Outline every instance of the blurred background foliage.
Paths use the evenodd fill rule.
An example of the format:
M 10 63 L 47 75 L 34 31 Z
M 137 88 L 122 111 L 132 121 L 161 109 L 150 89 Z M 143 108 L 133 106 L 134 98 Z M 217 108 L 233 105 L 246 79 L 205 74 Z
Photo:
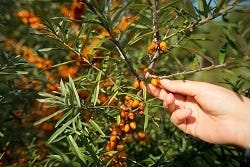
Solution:
M 193 1 L 189 0 L 161 0 L 157 1 L 149 0 L 73 0 L 19 0 L 0 0 L 0 7 L 0 158 L 0 166 L 153 166 L 246 166 L 242 150 L 231 146 L 216 145 L 205 143 L 184 134 L 177 129 L 170 123 L 169 118 L 159 101 L 147 94 L 144 85 L 148 83 L 151 77 L 158 77 L 176 79 L 189 79 L 209 82 L 226 87 L 244 95 L 250 97 L 249 70 L 250 42 L 250 5 L 248 1 L 210 0 Z M 164 42 L 164 47 L 160 46 L 160 42 Z

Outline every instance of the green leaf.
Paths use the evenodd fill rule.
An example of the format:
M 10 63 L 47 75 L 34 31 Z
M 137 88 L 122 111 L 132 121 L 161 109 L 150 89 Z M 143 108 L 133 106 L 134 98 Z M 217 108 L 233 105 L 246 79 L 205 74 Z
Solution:
M 41 48 L 43 49 L 38 49 L 38 52 L 49 52 L 55 50 L 62 50 L 59 48 Z
M 199 60 L 197 56 L 194 56 L 193 60 L 190 65 L 191 69 L 193 70 L 197 70 L 201 68 L 200 65 Z
M 99 132 L 102 136 L 106 136 L 105 135 L 101 128 L 94 120 L 90 119 L 89 122 L 95 130 Z
M 48 145 L 48 146 L 51 150 L 57 154 L 59 155 L 49 155 L 51 159 L 53 158 L 59 161 L 62 160 L 65 164 L 66 166 L 71 167 L 72 165 L 71 166 L 71 161 L 69 157 L 60 150 L 54 146 L 52 145 Z
M 38 125 L 52 118 L 65 110 L 66 109 L 61 109 L 63 110 L 59 110 L 46 117 L 39 120 L 34 123 L 34 126 Z
M 65 128 L 69 128 L 67 127 L 75 120 L 73 119 L 72 119 L 67 122 L 61 127 L 54 132 L 48 140 L 48 143 L 51 143 L 60 135 L 67 129 Z
M 109 56 L 105 56 L 102 64 L 102 70 L 105 75 L 107 70 L 108 69 L 109 59 L 110 57 Z
M 225 43 L 221 48 L 218 56 L 218 60 L 220 64 L 223 64 L 225 61 L 226 54 L 227 44 L 229 43 Z
M 80 160 L 86 165 L 86 160 L 92 161 L 92 158 L 82 153 L 80 149 L 75 141 L 71 135 L 70 135 L 67 137 L 70 144 L 73 148 L 74 151 Z
M 56 128 L 68 117 L 70 116 L 68 115 L 71 115 L 73 111 L 73 109 L 70 109 L 68 110 L 68 108 L 64 109 L 67 110 L 69 111 L 67 111 L 65 113 L 58 121 L 55 125 L 55 129 Z
M 80 108 L 81 106 L 80 99 L 75 86 L 73 79 L 69 76 L 69 83 L 74 95 L 75 99 L 76 102 L 78 107 Z
M 102 75 L 102 71 L 99 71 L 99 72 L 96 79 L 96 86 L 95 86 L 91 100 L 91 104 L 92 102 L 94 106 L 95 106 L 98 100 L 100 86 L 99 83 L 100 85 L 100 80 Z
M 197 19 L 198 17 L 195 9 L 193 3 L 189 0 L 185 0 L 185 6 L 186 6 L 188 11 L 193 18 Z
M 145 115 L 144 124 L 144 130 L 145 132 L 148 125 L 149 119 L 149 115 L 148 104 L 146 103 L 144 111 L 144 117 Z

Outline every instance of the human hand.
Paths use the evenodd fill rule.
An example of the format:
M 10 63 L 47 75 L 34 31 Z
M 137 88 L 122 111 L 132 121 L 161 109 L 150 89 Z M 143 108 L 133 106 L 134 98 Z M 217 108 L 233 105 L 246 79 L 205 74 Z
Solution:
M 171 116 L 171 121 L 180 129 L 186 133 L 199 138 L 207 142 L 218 144 L 231 144 L 246 148 L 250 146 L 250 99 L 247 98 L 225 88 L 211 84 L 203 82 L 175 80 L 171 81 L 166 79 L 162 79 L 157 87 L 150 84 L 147 87 L 148 92 L 162 100 L 164 105 Z

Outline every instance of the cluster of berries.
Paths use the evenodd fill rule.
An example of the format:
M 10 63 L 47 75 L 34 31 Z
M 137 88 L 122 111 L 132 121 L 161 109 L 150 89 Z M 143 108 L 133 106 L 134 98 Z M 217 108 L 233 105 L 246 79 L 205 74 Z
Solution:
M 108 152 L 113 151 L 117 151 L 117 153 L 113 158 L 113 155 L 105 154 L 103 158 L 104 161 L 108 161 L 112 156 L 112 162 L 111 160 L 110 166 L 115 167 L 123 167 L 125 164 L 127 160 L 127 155 L 124 149 L 124 145 L 127 140 L 129 135 L 133 132 L 135 132 L 136 128 L 137 128 L 136 117 L 142 116 L 145 106 L 143 102 L 139 100 L 135 99 L 130 96 L 126 95 L 124 99 L 124 103 L 120 106 L 120 119 L 119 123 L 113 126 L 112 128 L 110 137 L 105 149 Z M 140 134 L 144 132 L 142 132 L 141 131 L 139 136 L 143 136 Z

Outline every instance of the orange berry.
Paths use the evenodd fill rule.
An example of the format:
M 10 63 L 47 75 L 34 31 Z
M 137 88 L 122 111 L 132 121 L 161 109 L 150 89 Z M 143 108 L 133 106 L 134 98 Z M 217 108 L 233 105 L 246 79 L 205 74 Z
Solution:
M 140 84 L 138 80 L 135 80 L 133 84 L 133 86 L 136 90 L 137 89 L 140 87 Z
M 140 102 L 139 104 L 139 108 L 140 110 L 144 110 L 145 106 L 143 102 Z
M 155 86 L 158 86 L 160 81 L 159 79 L 153 78 L 151 80 L 151 84 Z
M 147 135 L 143 132 L 141 131 L 139 132 L 138 133 L 138 137 L 142 139 L 143 138 Z
M 159 45 L 159 46 L 161 50 L 161 51 L 166 52 L 167 50 L 167 43 L 165 41 L 161 41 Z
M 123 144 L 118 144 L 117 147 L 118 152 L 119 151 L 123 150 L 124 146 Z
M 118 135 L 118 131 L 115 129 L 113 129 L 111 133 L 113 136 L 117 136 Z
M 126 106 L 132 108 L 133 104 L 133 100 L 132 99 L 128 101 L 127 101 L 126 105 L 128 105 Z
M 126 95 L 124 99 L 127 101 L 131 100 L 131 96 Z
M 139 116 L 143 116 L 144 112 L 143 110 L 140 110 L 138 113 Z
M 146 75 L 147 71 L 148 73 L 148 68 L 144 68 L 142 73 L 144 74 L 142 75 Z
M 124 130 L 126 133 L 130 131 L 130 124 L 126 124 L 124 127 Z
M 112 142 L 116 142 L 117 141 L 117 137 L 115 136 L 110 136 L 110 141 Z
M 151 54 L 154 52 L 157 47 L 157 45 L 155 41 L 152 41 L 149 46 L 148 49 L 148 53 Z
M 111 145 L 112 144 L 108 143 L 105 148 L 106 151 L 111 151 L 112 150 Z
M 130 122 L 129 127 L 130 125 L 131 129 L 136 129 L 136 122 L 132 121 L 134 122 Z
M 145 89 L 146 87 L 144 81 L 140 81 L 140 87 L 141 89 Z
M 120 112 L 120 116 L 124 118 L 128 118 L 128 112 L 123 110 Z
M 135 116 L 133 112 L 129 112 L 128 114 L 128 118 L 132 120 L 136 119 L 135 118 Z
M 124 104 L 120 106 L 120 110 L 126 110 L 126 106 Z
M 140 102 L 138 100 L 134 100 L 132 104 L 132 108 L 137 108 L 138 107 Z
M 124 162 L 127 160 L 127 154 L 123 151 L 118 154 L 118 158 Z
M 125 122 L 123 121 L 121 121 L 119 125 L 121 129 L 122 128 L 125 126 Z

